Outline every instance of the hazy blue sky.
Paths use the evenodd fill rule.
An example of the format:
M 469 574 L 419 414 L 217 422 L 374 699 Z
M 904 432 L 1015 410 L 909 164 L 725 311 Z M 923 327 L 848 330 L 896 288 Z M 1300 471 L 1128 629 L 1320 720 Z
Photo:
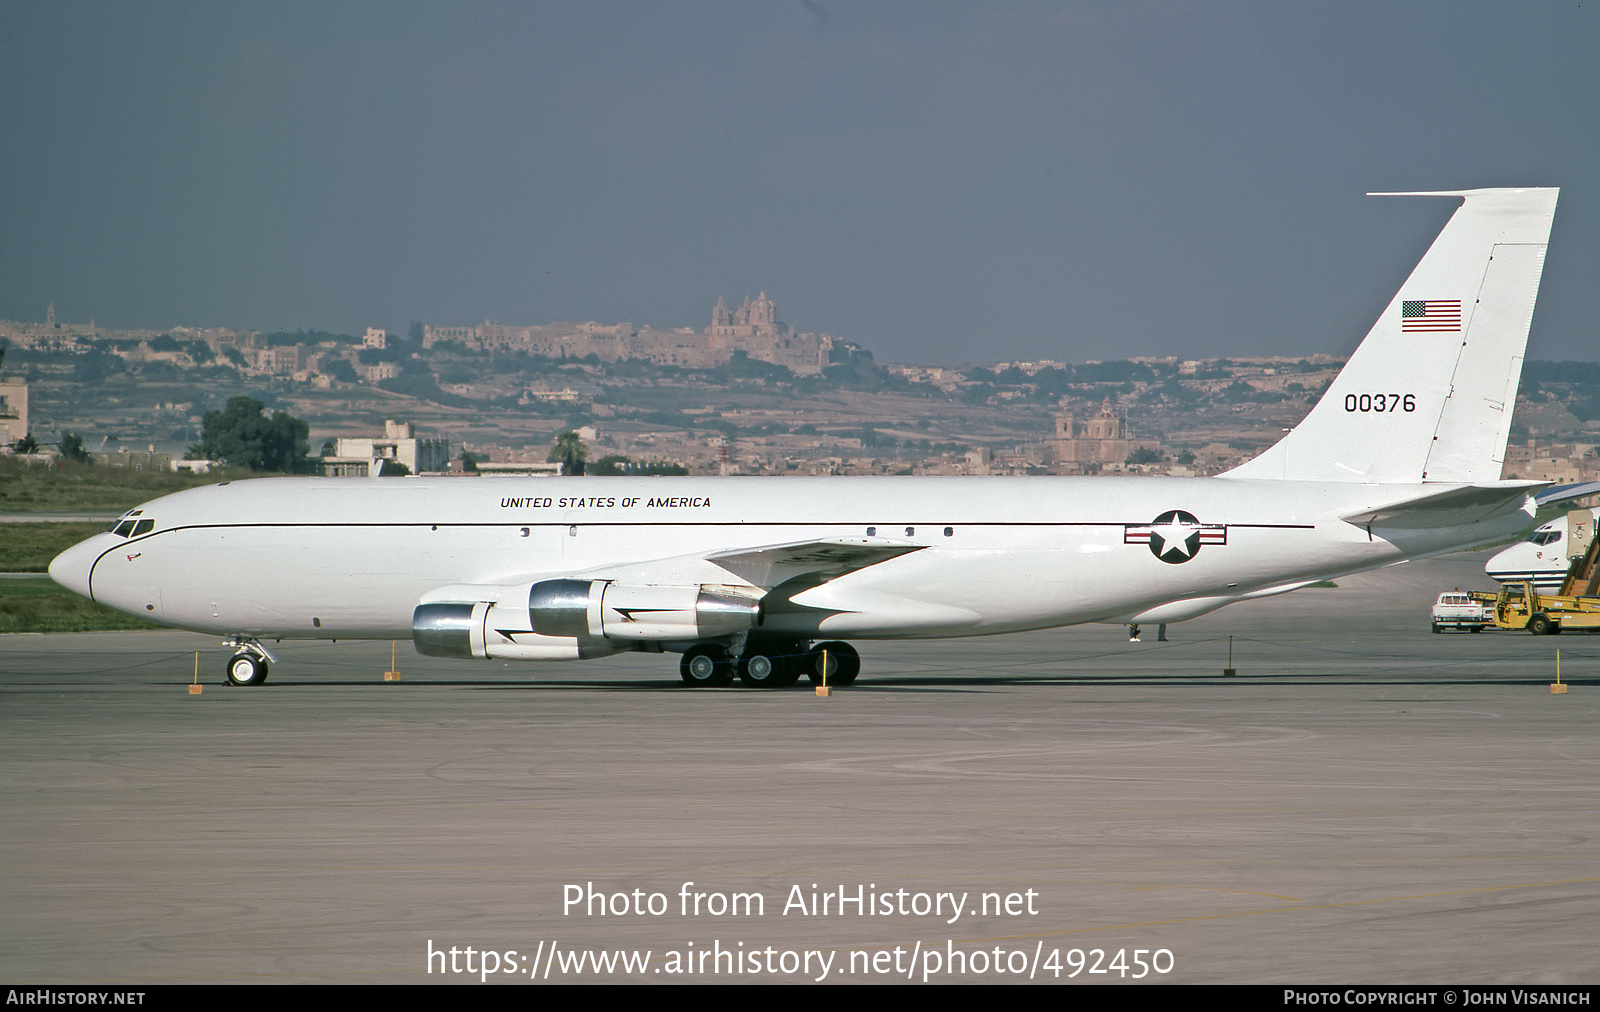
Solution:
M 0 8 L 0 317 L 40 320 L 50 300 L 68 320 L 134 327 L 192 324 L 295 329 L 591 319 L 705 327 L 714 298 L 770 293 L 787 323 L 864 342 L 884 361 L 943 362 L 1349 351 L 1453 208 L 1449 201 L 1363 198 L 1364 191 L 1552 184 L 1564 187 L 1529 354 L 1541 358 L 1600 358 L 1593 304 L 1600 278 L 1600 3 L 851 2 L 299 3 L 9 3 Z

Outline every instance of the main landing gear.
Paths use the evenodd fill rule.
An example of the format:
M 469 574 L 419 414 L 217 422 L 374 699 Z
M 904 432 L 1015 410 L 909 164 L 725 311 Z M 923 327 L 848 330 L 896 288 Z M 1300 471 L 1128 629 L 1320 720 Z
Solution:
M 252 637 L 230 637 L 223 642 L 225 646 L 237 647 L 237 652 L 228 660 L 225 670 L 228 683 L 241 686 L 254 686 L 263 684 L 268 679 L 269 663 L 274 660 L 264 647 Z
M 730 661 L 724 648 L 716 644 L 699 644 L 685 651 L 680 662 L 680 675 L 685 684 L 691 687 L 717 687 L 729 685 L 732 678 Z
M 748 688 L 783 688 L 791 686 L 798 680 L 802 673 L 803 644 L 749 646 L 737 663 L 736 667 L 741 682 Z
M 814 646 L 805 656 L 807 666 L 806 673 L 812 683 L 839 687 L 853 684 L 860 671 L 860 658 L 856 650 L 847 643 L 840 641 L 828 641 Z
M 739 657 L 733 657 L 723 645 L 714 643 L 697 644 L 685 652 L 680 663 L 680 676 L 689 687 L 719 687 L 729 685 L 736 676 L 746 688 L 784 688 L 793 686 L 803 674 L 814 683 L 821 684 L 823 680 L 823 659 L 826 651 L 827 685 L 844 686 L 854 682 L 860 670 L 860 658 L 855 649 L 842 641 L 828 641 L 808 648 L 804 642 L 782 643 L 747 643 Z
M 1141 632 L 1140 625 L 1136 623 L 1128 623 L 1129 637 L 1129 642 L 1141 642 Z M 1169 642 L 1166 635 L 1167 623 L 1163 622 L 1158 624 L 1158 631 L 1157 642 Z

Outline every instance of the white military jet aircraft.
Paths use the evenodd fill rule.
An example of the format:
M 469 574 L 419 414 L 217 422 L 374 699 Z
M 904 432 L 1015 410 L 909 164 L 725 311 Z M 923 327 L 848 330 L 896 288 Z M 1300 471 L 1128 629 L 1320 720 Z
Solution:
M 853 681 L 860 661 L 845 640 L 974 636 L 1087 623 L 1174 622 L 1341 575 L 1517 536 L 1531 524 L 1536 482 L 1499 480 L 1520 371 L 1558 191 L 1534 187 L 1395 195 L 1457 197 L 1460 206 L 1317 405 L 1300 425 L 1260 456 L 1219 477 L 584 478 L 261 479 L 188 490 L 150 502 L 53 560 L 49 573 L 61 585 L 115 608 L 180 628 L 222 634 L 239 649 L 225 669 L 234 684 L 262 683 L 271 657 L 262 640 L 409 637 L 423 654 L 467 658 L 578 659 L 631 650 L 681 653 L 680 675 L 689 685 L 785 685 L 803 674 Z
M 1587 552 L 1594 535 L 1596 519 L 1600 519 L 1600 509 L 1572 511 L 1541 526 L 1525 539 L 1501 551 L 1488 560 L 1485 567 L 1486 574 L 1500 583 L 1531 582 L 1539 594 L 1559 594 L 1565 582 L 1574 559 Z

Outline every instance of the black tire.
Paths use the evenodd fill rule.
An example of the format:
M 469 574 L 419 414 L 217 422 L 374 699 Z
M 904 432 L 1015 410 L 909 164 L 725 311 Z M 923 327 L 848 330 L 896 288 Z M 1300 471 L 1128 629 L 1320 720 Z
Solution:
M 265 659 L 252 653 L 238 653 L 230 658 L 225 669 L 227 680 L 230 684 L 242 686 L 251 686 L 263 684 L 266 680 L 269 666 Z
M 680 675 L 684 683 L 692 687 L 719 687 L 728 685 L 731 681 L 731 665 L 723 648 L 712 644 L 704 644 L 693 647 L 684 653 L 680 663 Z
M 860 670 L 860 658 L 856 650 L 847 643 L 840 641 L 831 641 L 818 644 L 806 655 L 806 673 L 813 684 L 823 684 L 822 659 L 826 650 L 830 672 L 826 680 L 827 685 L 837 687 L 851 685 L 856 679 Z
M 792 686 L 801 678 L 804 657 L 796 655 L 775 657 L 779 663 L 777 680 L 773 683 L 772 688 L 787 688 Z
M 1530 618 L 1526 626 L 1527 630 L 1534 635 L 1551 635 L 1559 632 L 1559 626 L 1543 613 L 1537 613 Z
M 755 688 L 773 688 L 778 682 L 782 662 L 768 654 L 758 652 L 742 657 L 737 665 L 739 678 L 746 687 Z
M 1437 623 L 1433 623 L 1431 629 L 1432 633 L 1436 634 L 1440 634 L 1442 631 L 1442 626 Z
M 796 656 L 799 646 L 786 646 L 781 648 L 761 649 L 742 658 L 737 665 L 739 678 L 746 687 L 770 689 L 785 688 L 793 685 L 800 678 L 802 657 Z
M 1474 633 L 1480 633 L 1484 627 L 1481 626 L 1473 626 L 1469 628 L 1469 632 Z

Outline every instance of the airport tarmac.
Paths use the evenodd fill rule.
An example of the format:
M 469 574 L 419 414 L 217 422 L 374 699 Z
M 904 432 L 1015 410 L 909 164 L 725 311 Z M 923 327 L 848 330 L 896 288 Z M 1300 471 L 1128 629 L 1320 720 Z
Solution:
M 1482 553 L 1404 566 L 1221 611 L 1130 643 L 1123 627 L 1093 626 L 986 639 L 864 644 L 861 682 L 824 699 L 809 690 L 682 689 L 673 656 L 638 656 L 559 665 L 450 662 L 399 649 L 400 683 L 384 683 L 388 643 L 283 644 L 265 687 L 219 685 L 226 652 L 213 638 L 169 632 L 0 636 L 0 978 L 31 983 L 477 982 L 427 951 L 495 951 L 500 980 L 814 980 L 829 952 L 828 981 L 922 980 L 933 951 L 967 953 L 962 972 L 941 964 L 932 981 L 1117 982 L 1120 950 L 1130 976 L 1162 949 L 1148 983 L 1592 983 L 1600 979 L 1600 734 L 1600 637 L 1429 633 L 1427 608 L 1442 589 L 1486 586 Z M 651 951 L 644 972 L 570 970 L 573 952 Z M 590 884 L 628 912 L 564 910 L 566 887 Z M 765 911 L 711 912 L 731 893 L 760 894 Z M 1570 693 L 1551 694 L 1557 647 Z M 203 695 L 185 691 L 199 649 Z M 692 977 L 688 952 L 714 952 Z M 1236 677 L 1222 677 L 1231 634 Z M 680 909 L 702 892 L 700 914 Z

